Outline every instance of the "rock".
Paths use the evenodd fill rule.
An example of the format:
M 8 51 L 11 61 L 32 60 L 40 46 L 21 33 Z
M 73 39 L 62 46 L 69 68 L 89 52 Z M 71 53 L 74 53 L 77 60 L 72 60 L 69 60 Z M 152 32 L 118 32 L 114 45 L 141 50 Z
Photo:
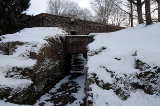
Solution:
M 9 102 L 18 104 L 22 104 L 33 105 L 35 102 L 36 104 L 37 96 L 33 87 L 31 85 L 30 87 L 22 89 L 23 90 L 20 89 L 14 90 L 11 94 L 7 100 Z
M 32 77 L 33 71 L 33 67 L 28 67 L 22 68 L 24 67 L 19 67 L 15 66 L 14 68 L 13 66 L 11 70 L 8 70 L 8 71 L 5 76 L 7 78 L 21 79 L 31 79 Z
M 105 83 L 103 86 L 104 89 L 108 90 L 112 89 L 112 84 L 108 83 Z
M 37 59 L 37 53 L 30 51 L 29 54 L 29 58 L 33 59 Z
M 145 71 L 147 69 L 151 68 L 149 65 L 138 59 L 135 61 L 135 68 L 140 70 L 141 71 Z
M 92 50 L 88 52 L 88 56 L 93 56 L 98 54 L 102 52 L 108 48 L 103 46 L 101 48 L 94 50 Z
M 155 88 L 150 85 L 144 87 L 144 92 L 147 94 L 153 95 L 155 91 L 154 89 Z
M 11 88 L 7 87 L 0 87 L 0 99 L 4 99 L 9 97 L 10 93 L 12 90 Z
M 123 100 L 127 100 L 130 95 L 125 92 L 122 88 L 120 88 L 114 91 L 116 94 L 117 95 Z
M 117 58 L 117 57 L 113 59 L 120 61 L 121 59 L 122 58 Z

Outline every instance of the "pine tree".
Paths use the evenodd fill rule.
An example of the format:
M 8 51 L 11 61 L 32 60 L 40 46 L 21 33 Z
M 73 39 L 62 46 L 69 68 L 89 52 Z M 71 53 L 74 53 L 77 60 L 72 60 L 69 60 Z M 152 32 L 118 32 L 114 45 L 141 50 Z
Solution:
M 30 0 L 0 0 L 0 35 L 3 34 L 7 33 L 11 33 L 17 30 L 21 27 L 20 19 L 22 15 L 22 12 L 26 10 L 29 6 L 30 4 Z

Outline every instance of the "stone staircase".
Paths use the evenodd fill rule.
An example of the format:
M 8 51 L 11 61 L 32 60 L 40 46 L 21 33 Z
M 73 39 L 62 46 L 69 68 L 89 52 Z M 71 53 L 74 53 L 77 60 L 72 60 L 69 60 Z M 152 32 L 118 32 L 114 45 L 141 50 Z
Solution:
M 80 54 L 72 54 L 71 61 L 71 69 L 70 73 L 81 73 L 81 74 L 85 73 L 86 69 L 87 60 L 82 53 L 78 53 Z

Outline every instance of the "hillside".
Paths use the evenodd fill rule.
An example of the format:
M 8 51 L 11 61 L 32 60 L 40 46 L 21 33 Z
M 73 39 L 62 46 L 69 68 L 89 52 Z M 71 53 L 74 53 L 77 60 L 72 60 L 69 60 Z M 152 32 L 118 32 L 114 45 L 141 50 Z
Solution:
M 159 47 L 160 43 L 160 29 L 159 31 L 160 24 L 155 24 L 150 26 L 140 25 L 134 28 L 130 28 L 115 32 L 111 33 L 93 33 L 90 35 L 95 35 L 95 41 L 89 45 L 90 51 L 89 55 L 90 55 L 88 63 L 89 70 L 88 71 L 89 75 L 88 76 L 89 89 L 88 94 L 89 95 L 88 99 L 88 103 L 94 106 L 159 106 L 160 104 L 160 55 L 160 51 Z
M 33 104 L 37 98 L 38 96 L 37 94 L 43 91 L 44 87 L 43 87 L 46 83 L 50 76 L 48 76 L 49 72 L 43 68 L 45 65 L 47 68 L 51 64 L 58 64 L 58 63 L 55 59 L 55 63 L 51 58 L 51 62 L 45 58 L 47 57 L 42 57 L 42 54 L 39 54 L 42 52 L 43 46 L 44 48 L 47 43 L 48 45 L 47 39 L 56 37 L 56 36 L 66 34 L 64 33 L 66 32 L 59 28 L 55 27 L 36 27 L 32 28 L 26 28 L 14 34 L 9 34 L 1 36 L 0 37 L 0 99 L 2 99 L 6 101 L 12 102 L 20 104 Z M 6 103 L 4 101 L 0 101 L 0 105 L 3 106 L 7 105 L 12 106 L 12 104 Z M 44 76 L 48 77 L 43 79 L 43 81 L 42 81 L 38 78 Z M 42 71 L 47 71 L 45 72 L 48 73 L 47 75 Z M 42 59 L 39 63 L 39 59 L 42 58 Z M 49 67 L 54 71 L 51 66 Z M 45 53 L 45 50 L 43 50 L 43 53 Z M 36 93 L 37 90 L 39 92 L 37 93 Z M 47 61 L 50 63 L 45 62 Z M 56 80 L 58 79 L 57 77 Z
M 87 106 L 160 106 L 160 51 L 159 47 L 160 43 L 160 23 L 147 26 L 143 25 L 140 25 L 133 28 L 128 28 L 120 31 L 109 33 L 91 33 L 95 40 L 88 46 L 89 50 L 88 55 L 88 70 L 87 81 L 84 75 L 76 77 L 64 73 L 62 70 L 62 65 L 64 58 L 60 57 L 56 58 L 52 54 L 59 56 L 59 49 L 58 51 L 45 44 L 49 44 L 47 39 L 66 34 L 66 32 L 59 28 L 55 27 L 45 27 L 26 28 L 17 33 L 4 35 L 0 37 L 0 106 L 19 106 L 16 104 L 28 104 L 24 106 L 59 106 L 63 105 L 72 106 L 82 106 L 85 104 L 84 100 L 87 99 Z M 87 89 L 85 89 L 85 83 L 87 83 Z M 51 88 L 46 90 L 49 85 Z M 37 95 L 38 92 L 42 95 Z

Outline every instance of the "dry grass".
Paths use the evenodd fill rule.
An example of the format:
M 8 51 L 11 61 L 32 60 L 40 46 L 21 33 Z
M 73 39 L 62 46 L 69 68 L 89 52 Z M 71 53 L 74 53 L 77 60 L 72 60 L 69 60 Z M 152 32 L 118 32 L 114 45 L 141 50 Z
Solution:
M 66 73 L 64 69 L 65 55 L 64 48 L 65 44 L 64 41 L 64 37 L 63 37 L 59 36 L 61 37 L 56 37 L 47 39 L 47 41 L 48 43 L 43 46 L 40 50 L 40 51 L 37 55 L 37 62 L 34 68 L 31 78 L 33 82 L 35 87 L 38 90 L 35 92 L 41 92 L 41 94 L 40 95 L 51 89 L 53 86 L 55 84 L 60 80 L 65 77 Z
M 4 42 L 0 43 L 0 50 L 4 52 L 4 55 L 12 55 L 15 50 L 16 48 L 17 50 L 17 46 L 21 46 L 25 44 L 24 42 L 16 41 L 12 42 Z
M 65 54 L 64 47 L 65 49 L 65 43 L 64 45 L 65 39 L 65 38 L 61 36 L 57 37 L 59 36 L 56 37 L 47 39 L 47 41 L 48 43 L 43 46 L 40 50 L 40 52 L 37 56 L 37 58 L 38 62 L 42 62 L 44 59 L 49 58 L 55 60 L 63 59 Z

